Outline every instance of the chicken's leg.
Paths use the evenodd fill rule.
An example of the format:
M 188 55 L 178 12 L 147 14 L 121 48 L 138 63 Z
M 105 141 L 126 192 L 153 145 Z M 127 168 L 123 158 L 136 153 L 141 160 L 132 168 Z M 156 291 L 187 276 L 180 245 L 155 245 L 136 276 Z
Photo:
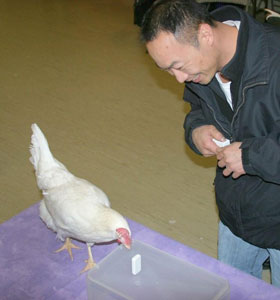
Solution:
M 77 246 L 72 243 L 70 238 L 66 238 L 66 240 L 63 246 L 57 250 L 55 252 L 57 253 L 63 250 L 67 250 L 69 254 L 72 261 L 73 261 L 72 248 L 77 249 L 81 249 L 81 248 Z
M 89 256 L 88 260 L 85 260 L 86 264 L 87 263 L 83 270 L 80 272 L 82 273 L 89 270 L 95 266 L 96 264 L 93 259 L 92 255 L 91 248 L 93 244 L 94 243 L 87 243 L 88 253 L 88 258 Z

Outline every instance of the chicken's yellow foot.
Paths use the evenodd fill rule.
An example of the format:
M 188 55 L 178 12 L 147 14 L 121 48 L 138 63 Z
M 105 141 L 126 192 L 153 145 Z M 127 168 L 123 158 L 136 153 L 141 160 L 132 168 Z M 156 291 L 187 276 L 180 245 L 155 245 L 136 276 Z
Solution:
M 81 249 L 81 248 L 77 246 L 72 243 L 70 238 L 66 238 L 66 240 L 63 246 L 54 252 L 56 253 L 61 252 L 63 250 L 67 250 L 69 254 L 72 261 L 73 261 L 72 248 L 77 249 Z
M 93 268 L 96 264 L 93 259 L 91 249 L 92 244 L 88 243 L 87 245 L 88 251 L 88 256 L 89 256 L 88 260 L 85 260 L 86 264 L 87 263 L 83 270 L 79 273 L 83 273 Z

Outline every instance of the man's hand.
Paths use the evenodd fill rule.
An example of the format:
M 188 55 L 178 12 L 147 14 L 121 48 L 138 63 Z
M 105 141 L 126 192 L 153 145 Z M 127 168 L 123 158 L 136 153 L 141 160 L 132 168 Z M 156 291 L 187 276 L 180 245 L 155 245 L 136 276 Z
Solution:
M 246 173 L 244 170 L 242 162 L 241 152 L 240 145 L 241 147 L 241 142 L 234 142 L 228 146 L 221 148 L 220 147 L 217 151 L 218 166 L 222 168 L 225 167 L 224 171 L 223 172 L 224 176 L 229 176 L 231 173 L 233 178 L 237 178 L 242 175 Z
M 203 125 L 193 130 L 192 134 L 192 138 L 193 142 L 198 150 L 200 151 L 203 156 L 208 157 L 216 155 L 219 148 L 212 139 L 215 139 L 219 141 L 225 141 L 225 138 L 222 133 L 217 130 L 213 125 Z

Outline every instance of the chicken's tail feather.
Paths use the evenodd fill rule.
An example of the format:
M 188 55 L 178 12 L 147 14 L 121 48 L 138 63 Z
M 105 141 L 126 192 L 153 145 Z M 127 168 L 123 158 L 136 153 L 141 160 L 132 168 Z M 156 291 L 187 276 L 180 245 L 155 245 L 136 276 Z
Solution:
M 30 161 L 33 165 L 36 171 L 37 169 L 38 171 L 39 162 L 45 163 L 49 165 L 53 163 L 54 163 L 54 158 L 49 148 L 48 142 L 40 128 L 39 128 L 37 124 L 33 123 L 31 127 L 33 133 L 31 139 L 30 152 L 31 154 Z

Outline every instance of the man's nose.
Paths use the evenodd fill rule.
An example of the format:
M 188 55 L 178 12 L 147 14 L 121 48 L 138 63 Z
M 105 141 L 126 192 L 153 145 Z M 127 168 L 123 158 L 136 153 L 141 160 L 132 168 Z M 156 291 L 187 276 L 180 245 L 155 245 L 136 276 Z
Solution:
M 176 70 L 174 69 L 172 70 L 174 75 L 176 78 L 176 79 L 179 83 L 183 83 L 187 80 L 188 76 L 189 75 L 179 70 Z

